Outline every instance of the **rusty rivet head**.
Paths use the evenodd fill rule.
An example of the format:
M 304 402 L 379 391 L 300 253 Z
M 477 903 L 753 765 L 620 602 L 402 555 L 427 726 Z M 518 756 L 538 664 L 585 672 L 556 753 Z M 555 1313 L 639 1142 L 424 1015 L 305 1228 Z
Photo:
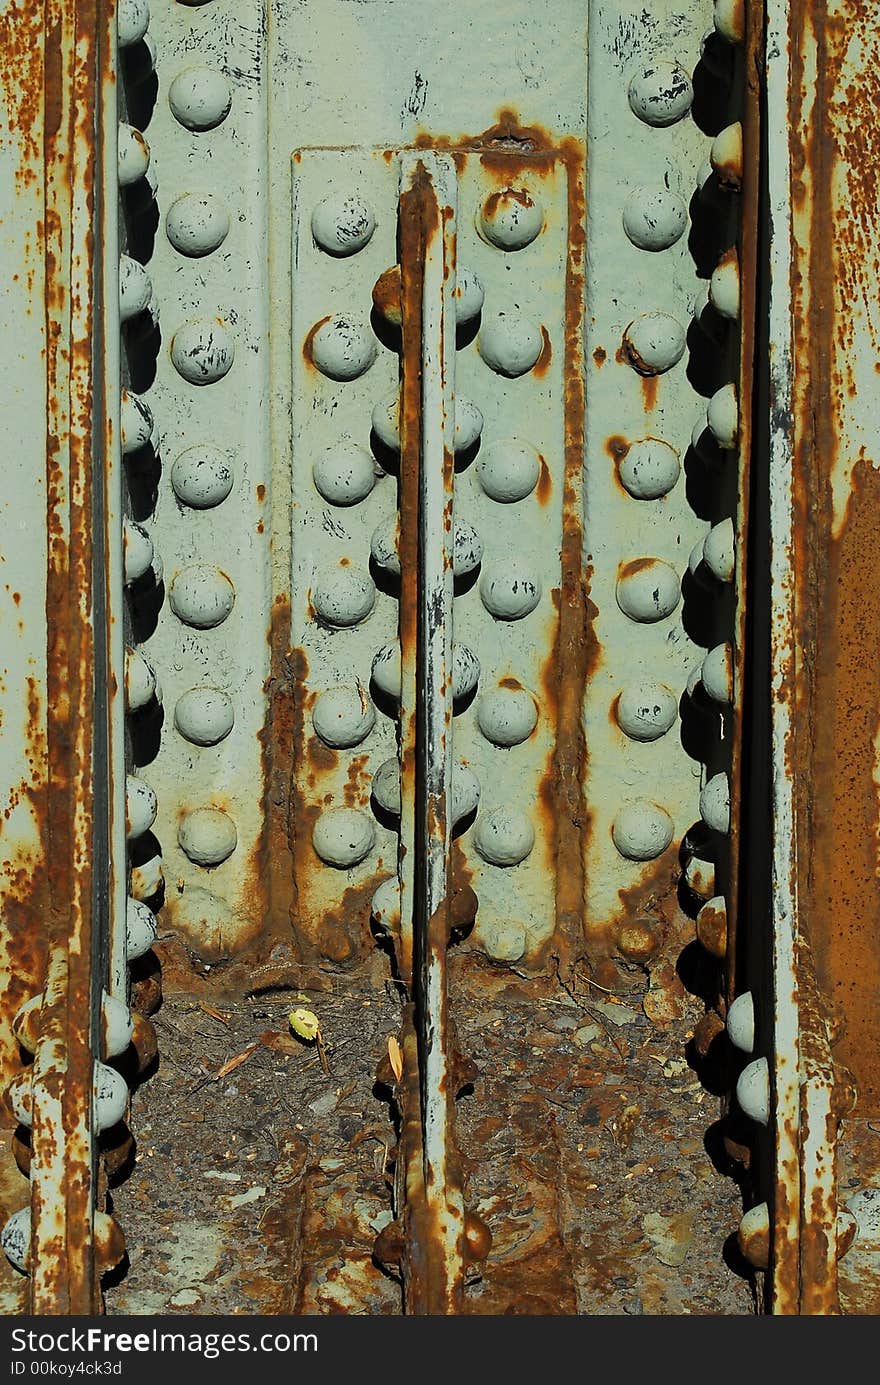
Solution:
M 708 900 L 713 897 L 715 889 L 715 878 L 716 870 L 714 861 L 705 849 L 689 852 L 685 858 L 684 871 L 684 881 L 690 891 L 698 897 Z
M 178 122 L 186 128 L 194 132 L 211 130 L 223 122 L 229 114 L 232 102 L 232 93 L 227 79 L 219 70 L 203 66 L 193 66 L 179 73 L 171 83 L 168 94 L 169 105 L 172 113 Z
M 721 259 L 713 272 L 709 282 L 709 299 L 716 311 L 722 316 L 730 320 L 737 320 L 740 312 L 740 272 L 738 256 L 735 248 L 731 248 Z
M 379 315 L 398 329 L 402 324 L 402 290 L 400 265 L 395 264 L 383 272 L 373 286 L 372 297 L 374 308 Z
M 176 199 L 168 209 L 165 225 L 169 242 L 178 252 L 192 258 L 199 258 L 212 253 L 222 245 L 228 235 L 231 224 L 229 212 L 222 202 L 215 194 L 188 192 Z
M 836 1226 L 836 1258 L 839 1262 L 846 1255 L 856 1238 L 858 1231 L 858 1222 L 849 1207 L 843 1207 L 838 1214 Z
M 624 331 L 623 342 L 624 351 L 633 368 L 640 374 L 648 377 L 665 373 L 681 360 L 685 350 L 686 342 L 685 328 L 669 314 L 662 312 L 645 313 L 631 322 Z
M 767 1269 L 769 1265 L 770 1247 L 770 1222 L 768 1204 L 764 1202 L 748 1210 L 741 1221 L 737 1234 L 737 1241 L 741 1252 L 746 1260 L 754 1267 L 760 1269 Z
M 478 1263 L 484 1261 L 489 1255 L 492 1244 L 492 1235 L 486 1223 L 475 1213 L 469 1210 L 465 1214 L 464 1223 L 465 1259 L 471 1263 Z
M 672 566 L 659 558 L 642 558 L 623 564 L 619 570 L 616 592 L 617 603 L 623 613 L 632 620 L 641 623 L 653 623 L 666 618 L 677 608 L 681 597 L 680 584 L 678 574 Z
M 704 658 L 701 668 L 701 679 L 704 690 L 710 698 L 724 706 L 732 702 L 733 690 L 733 657 L 731 645 L 723 643 L 710 650 Z
M 317 369 L 330 379 L 341 382 L 351 381 L 363 375 L 374 363 L 378 350 L 375 337 L 352 314 L 340 313 L 331 316 L 313 329 L 310 334 L 311 358 Z
M 617 950 L 627 961 L 643 964 L 653 956 L 660 944 L 655 927 L 645 920 L 624 924 L 618 931 L 616 941 Z
M 157 853 L 146 861 L 132 867 L 130 882 L 131 897 L 138 902 L 145 901 L 154 897 L 162 887 L 164 879 L 163 864 L 161 855 Z
M 121 187 L 131 186 L 146 176 L 150 163 L 150 148 L 142 133 L 130 125 L 120 122 L 118 134 L 118 180 Z
M 723 896 L 713 896 L 702 906 L 697 916 L 696 929 L 698 940 L 710 955 L 720 960 L 726 958 L 727 948 L 727 917 L 726 902 Z M 712 874 L 714 882 L 714 866 L 712 866 Z
M 664 853 L 672 841 L 674 832 L 673 822 L 668 812 L 656 803 L 646 799 L 637 799 L 624 804 L 616 814 L 612 827 L 612 838 L 619 853 L 627 859 L 639 861 L 653 860 Z
M 226 692 L 216 687 L 197 687 L 187 691 L 178 699 L 174 714 L 174 724 L 180 735 L 193 744 L 204 746 L 216 745 L 231 733 L 235 719 L 234 704 Z
M 544 342 L 540 326 L 524 315 L 514 311 L 499 309 L 484 317 L 477 343 L 480 354 L 487 365 L 497 373 L 509 378 L 521 377 L 532 369 L 540 357 Z
M 488 196 L 482 205 L 477 220 L 477 229 L 482 238 L 503 251 L 511 252 L 520 250 L 532 243 L 542 230 L 544 223 L 544 214 L 540 203 L 523 187 L 509 187 Z
M 680 64 L 673 62 L 651 62 L 643 65 L 637 69 L 630 80 L 628 88 L 628 100 L 633 113 L 642 121 L 653 126 L 668 126 L 682 119 L 691 108 L 694 94 L 691 80 Z
M 377 466 L 370 452 L 365 448 L 349 439 L 341 439 L 332 446 L 326 449 L 315 461 L 312 469 L 313 481 L 318 492 L 327 502 L 336 506 L 347 507 L 360 503 L 371 493 L 377 478 Z
M 214 807 L 201 807 L 188 812 L 181 820 L 178 831 L 178 842 L 182 851 L 192 863 L 205 867 L 214 867 L 228 859 L 236 849 L 238 838 L 235 823 L 225 811 Z
M 656 252 L 672 246 L 679 240 L 687 227 L 688 213 L 683 199 L 678 193 L 664 186 L 656 187 L 638 187 L 631 192 L 624 206 L 622 217 L 624 230 L 629 239 L 636 247 L 647 251 Z
M 28 1066 L 17 1074 L 9 1084 L 6 1091 L 6 1101 L 16 1121 L 25 1128 L 31 1128 L 33 1123 L 33 1066 Z
M 535 829 L 529 818 L 517 809 L 499 808 L 479 817 L 474 833 L 474 844 L 481 857 L 491 864 L 504 867 L 517 865 L 526 859 L 533 848 L 535 840 Z
M 129 775 L 126 779 L 126 835 L 129 840 L 142 835 L 152 827 L 156 817 L 158 808 L 156 793 L 147 782 L 135 776 Z
M 724 1022 L 715 1010 L 708 1010 L 700 1019 L 694 1029 L 693 1040 L 696 1051 L 701 1057 L 705 1058 L 718 1035 L 724 1031 Z
M 723 583 L 729 582 L 733 579 L 735 571 L 735 535 L 733 521 L 730 517 L 712 527 L 704 541 L 702 549 L 702 556 L 707 568 L 716 580 Z
M 740 1107 L 745 1114 L 757 1123 L 766 1127 L 769 1123 L 771 1111 L 771 1099 L 769 1066 L 766 1058 L 761 1057 L 748 1064 L 741 1073 L 736 1085 L 736 1096 Z
M 31 1236 L 31 1208 L 29 1203 L 24 1207 L 11 1215 L 6 1222 L 0 1235 L 0 1246 L 11 1264 L 23 1274 L 28 1273 L 30 1268 Z
M 23 1003 L 16 1012 L 13 1021 L 13 1033 L 17 1041 L 26 1052 L 33 1054 L 36 1050 L 39 1037 L 40 1014 L 45 996 L 42 991 Z
M 347 257 L 361 251 L 373 236 L 377 223 L 375 211 L 359 193 L 335 192 L 328 196 L 314 208 L 311 220 L 312 235 L 318 247 L 328 254 L 340 258 Z
M 143 39 L 149 25 L 150 13 L 147 0 L 119 0 L 117 12 L 117 35 L 119 47 L 123 48 L 131 46 Z
M 483 451 L 477 461 L 475 469 L 478 482 L 485 493 L 490 499 L 503 504 L 515 503 L 525 498 L 535 489 L 541 474 L 541 456 L 531 444 L 518 438 L 505 438 L 497 441 Z
M 723 386 L 710 398 L 707 408 L 707 425 L 719 446 L 726 450 L 733 450 L 738 446 L 739 428 L 739 415 L 736 385 L 732 382 Z
M 145 1016 L 135 1011 L 132 1015 L 133 1027 L 131 1042 L 137 1056 L 139 1074 L 144 1072 L 155 1058 L 158 1052 L 158 1041 L 155 1028 Z
M 679 453 L 668 443 L 649 436 L 630 444 L 625 454 L 618 463 L 618 475 L 621 483 L 631 497 L 640 500 L 657 500 L 670 492 L 677 483 L 681 470 Z
M 725 39 L 731 43 L 737 44 L 743 41 L 745 34 L 745 5 L 744 0 L 714 0 L 714 28 Z
M 312 713 L 312 721 L 315 732 L 325 744 L 333 748 L 351 748 L 358 744 L 369 734 L 375 723 L 375 707 L 359 684 L 337 684 L 321 692 L 315 702 Z
M 648 680 L 641 680 L 625 686 L 617 700 L 616 717 L 621 730 L 631 739 L 644 742 L 657 740 L 669 731 L 677 719 L 678 706 L 675 694 L 665 685 Z
M 742 187 L 743 171 L 743 130 L 740 122 L 735 122 L 722 130 L 715 138 L 711 146 L 710 161 L 720 186 L 730 191 L 737 191 Z
M 235 604 L 235 590 L 229 578 L 219 568 L 197 565 L 192 565 L 177 573 L 173 579 L 169 593 L 169 604 L 175 616 L 185 624 L 200 629 L 210 629 L 216 627 L 228 618 Z
M 197 444 L 188 448 L 177 457 L 171 469 L 171 482 L 175 495 L 180 502 L 193 509 L 203 510 L 215 507 L 228 497 L 234 482 L 234 470 L 227 453 L 218 447 L 207 444 Z
M 731 1043 L 742 1052 L 751 1054 L 754 1050 L 755 1042 L 755 1015 L 754 1000 L 751 992 L 744 992 L 733 1001 L 727 1013 L 726 1027 Z
M 233 365 L 235 357 L 235 341 L 225 322 L 216 317 L 190 320 L 179 327 L 172 338 L 170 352 L 173 365 L 183 379 L 196 386 L 204 386 L 215 383 L 224 378 Z
M 378 928 L 384 933 L 395 933 L 399 931 L 401 922 L 401 894 L 399 877 L 395 876 L 381 883 L 373 896 L 371 904 L 371 914 Z
M 115 1218 L 97 1209 L 94 1213 L 94 1246 L 97 1265 L 100 1273 L 104 1273 L 116 1267 L 124 1257 L 126 1249 L 124 1236 L 121 1226 Z
M 369 817 L 359 810 L 345 807 L 327 809 L 318 819 L 313 830 L 312 841 L 316 853 L 326 864 L 343 869 L 357 865 L 369 855 L 375 844 L 375 828 Z

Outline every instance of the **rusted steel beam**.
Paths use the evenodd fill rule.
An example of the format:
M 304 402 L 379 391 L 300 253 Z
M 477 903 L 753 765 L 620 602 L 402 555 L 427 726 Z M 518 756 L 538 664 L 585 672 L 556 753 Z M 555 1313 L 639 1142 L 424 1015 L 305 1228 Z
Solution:
M 452 825 L 452 534 L 455 335 L 455 169 L 450 159 L 428 153 L 402 160 L 399 233 L 401 253 L 402 315 L 401 461 L 400 494 L 401 570 L 400 630 L 402 677 L 400 740 L 402 810 L 399 857 L 401 888 L 401 972 L 411 980 L 416 1044 L 407 1033 L 404 1044 L 404 1123 L 413 1124 L 413 1103 L 418 1101 L 419 1139 L 407 1145 L 404 1278 L 409 1312 L 450 1313 L 461 1309 L 463 1289 L 464 1213 L 461 1186 L 454 1167 L 447 1020 L 446 950 L 450 931 L 450 850 Z M 418 1084 L 413 1081 L 412 1061 L 417 1060 Z
M 773 1311 L 792 1313 L 838 1312 L 837 1164 L 848 1132 L 880 1112 L 880 891 L 878 861 L 876 609 L 880 579 L 877 543 L 876 379 L 880 324 L 876 287 L 880 225 L 878 145 L 874 137 L 879 45 L 875 7 L 860 0 L 772 0 L 768 7 L 767 77 L 770 244 L 770 465 L 773 743 L 776 1200 L 773 1236 Z M 861 1177 L 876 1188 L 880 1172 L 861 1163 Z

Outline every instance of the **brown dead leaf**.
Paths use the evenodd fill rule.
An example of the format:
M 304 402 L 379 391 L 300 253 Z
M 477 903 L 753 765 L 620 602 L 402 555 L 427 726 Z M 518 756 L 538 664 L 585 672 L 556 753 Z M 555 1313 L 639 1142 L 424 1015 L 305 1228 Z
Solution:
M 289 1055 L 298 1055 L 301 1051 L 302 1047 L 292 1035 L 288 1033 L 268 1030 L 263 1033 L 259 1041 L 264 1047 Z
M 213 1076 L 213 1080 L 219 1080 L 228 1075 L 246 1062 L 261 1045 L 261 1040 L 252 1043 L 225 1063 L 221 1067 Z
M 228 1027 L 230 1018 L 228 1013 L 224 1013 L 211 1004 L 204 1001 L 199 1001 L 200 1009 L 207 1015 Z

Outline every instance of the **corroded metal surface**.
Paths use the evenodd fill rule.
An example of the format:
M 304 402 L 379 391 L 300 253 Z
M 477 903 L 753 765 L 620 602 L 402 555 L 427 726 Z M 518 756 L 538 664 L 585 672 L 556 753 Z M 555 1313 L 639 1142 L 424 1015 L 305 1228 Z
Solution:
M 289 1129 L 264 1241 L 278 1261 L 306 1245 L 315 1261 L 249 1288 L 275 1310 L 395 1310 L 370 1256 L 402 1282 L 404 1311 L 453 1313 L 512 1303 L 531 1264 L 541 1270 L 533 1298 L 594 1310 L 571 1228 L 584 1225 L 581 1184 L 559 1135 L 557 1188 L 524 1105 L 519 1131 L 535 1172 L 536 1212 L 521 1265 L 500 1193 L 459 1150 L 455 1101 L 477 1076 L 452 1027 L 456 980 L 492 991 L 506 975 L 534 997 L 638 996 L 637 1013 L 666 1033 L 688 1013 L 685 984 L 705 1003 L 688 1051 L 725 1100 L 718 1141 L 742 1172 L 746 1206 L 737 1245 L 773 1313 L 866 1311 L 880 1246 L 880 1173 L 867 1132 L 878 1108 L 876 595 L 873 397 L 877 366 L 877 28 L 867 0 L 672 4 L 569 0 L 543 15 L 525 0 L 498 7 L 458 0 L 448 33 L 417 6 L 372 5 L 370 19 L 398 55 L 379 86 L 351 79 L 338 47 L 375 48 L 347 0 L 291 8 L 260 0 L 177 5 L 51 0 L 40 14 L 5 0 L 0 35 L 22 58 L 2 92 L 7 319 L 16 333 L 9 426 L 20 493 L 0 511 L 4 713 L 0 1060 L 16 1162 L 30 1179 L 30 1218 L 4 1172 L 5 1245 L 37 1312 L 90 1310 L 124 1246 L 105 1196 L 132 1156 L 127 1090 L 156 1064 L 160 930 L 166 978 L 215 998 L 380 974 L 402 993 L 377 1074 L 400 1111 L 400 1139 L 377 1172 L 389 1215 L 346 1218 Z M 664 1211 L 644 1217 L 645 1236 L 673 1257 L 690 1224 Z M 263 1046 L 294 1054 L 276 1031 L 229 1058 L 233 1071 Z M 502 1232 L 492 1260 L 490 1232 L 468 1199 L 477 1188 Z M 354 1256 L 324 1276 L 336 1236 L 351 1236 Z M 13 1279 L 1 1287 L 13 1309 L 26 1295 Z

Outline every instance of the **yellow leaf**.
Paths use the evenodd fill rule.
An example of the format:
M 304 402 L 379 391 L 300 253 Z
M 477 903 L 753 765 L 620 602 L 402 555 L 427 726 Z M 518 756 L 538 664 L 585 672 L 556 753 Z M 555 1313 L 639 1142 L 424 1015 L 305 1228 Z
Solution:
M 301 1007 L 292 1011 L 289 1015 L 289 1025 L 293 1032 L 301 1038 L 309 1042 L 316 1041 L 320 1032 L 320 1023 L 317 1016 L 310 1010 Z

